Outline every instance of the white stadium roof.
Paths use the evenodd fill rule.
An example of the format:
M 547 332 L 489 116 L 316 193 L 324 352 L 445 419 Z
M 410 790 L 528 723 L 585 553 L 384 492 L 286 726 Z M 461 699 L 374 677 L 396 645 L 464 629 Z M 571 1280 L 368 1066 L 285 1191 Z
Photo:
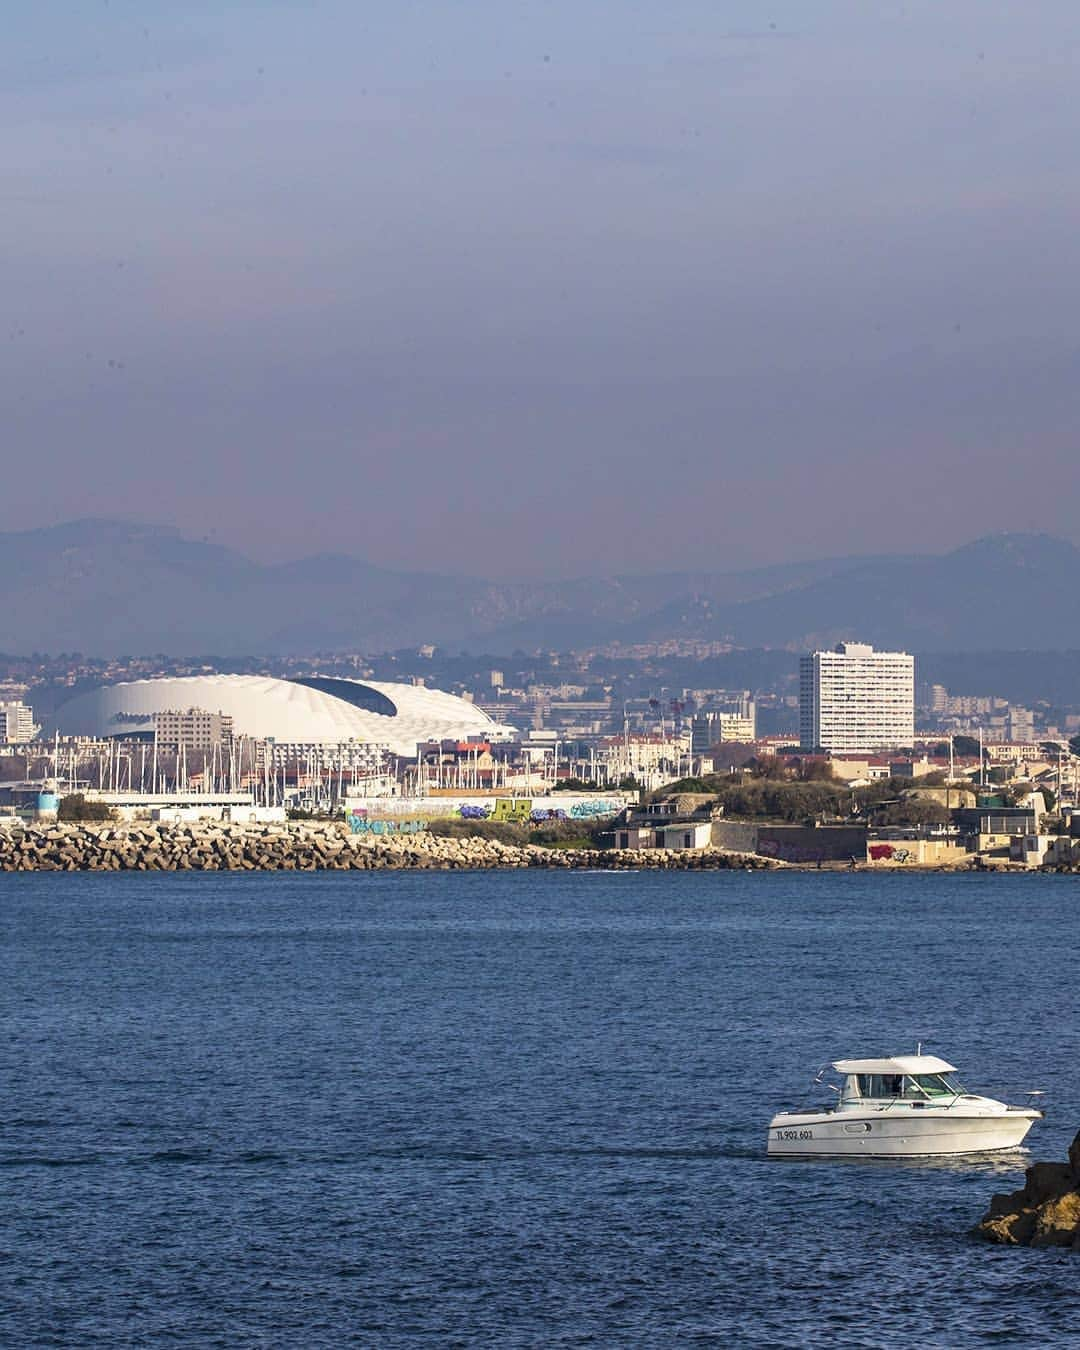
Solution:
M 291 680 L 246 675 L 210 675 L 142 680 L 106 686 L 72 699 L 55 713 L 55 729 L 62 734 L 102 737 L 136 733 L 142 720 L 149 727 L 154 713 L 199 710 L 231 716 L 234 734 L 292 744 L 339 743 L 353 741 L 388 746 L 397 755 L 414 756 L 419 741 L 478 737 L 505 739 L 514 729 L 500 724 L 465 699 L 446 693 L 412 685 L 322 677 Z

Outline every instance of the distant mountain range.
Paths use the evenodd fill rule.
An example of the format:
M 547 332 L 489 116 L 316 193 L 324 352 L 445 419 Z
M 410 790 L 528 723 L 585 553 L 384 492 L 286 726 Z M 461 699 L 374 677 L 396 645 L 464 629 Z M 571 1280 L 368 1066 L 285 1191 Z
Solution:
M 219 545 L 187 539 L 172 528 L 87 519 L 54 527 L 2 534 L 6 603 L 0 648 L 12 653 L 79 651 L 89 655 L 151 654 L 231 656 L 333 650 L 386 651 L 426 643 L 499 655 L 517 649 L 588 647 L 618 641 L 628 644 L 683 638 L 729 641 L 739 646 L 799 649 L 853 638 L 911 651 L 1054 650 L 1075 645 L 1080 626 L 1080 550 L 1067 541 L 1040 534 L 991 535 L 942 555 L 838 558 L 735 572 L 698 572 L 511 583 L 387 570 L 356 558 L 329 554 L 280 565 L 262 565 Z

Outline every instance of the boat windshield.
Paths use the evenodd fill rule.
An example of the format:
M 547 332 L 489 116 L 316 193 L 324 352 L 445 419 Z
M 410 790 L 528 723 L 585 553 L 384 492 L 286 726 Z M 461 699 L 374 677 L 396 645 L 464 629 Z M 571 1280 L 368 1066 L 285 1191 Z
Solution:
M 930 1099 L 962 1095 L 964 1090 L 951 1075 L 941 1074 L 907 1075 L 893 1074 L 859 1074 L 858 1079 L 859 1097 L 879 1099 L 899 1098 L 923 1101 Z
M 918 1099 L 963 1095 L 964 1088 L 950 1075 L 943 1074 L 905 1076 L 903 1097 Z

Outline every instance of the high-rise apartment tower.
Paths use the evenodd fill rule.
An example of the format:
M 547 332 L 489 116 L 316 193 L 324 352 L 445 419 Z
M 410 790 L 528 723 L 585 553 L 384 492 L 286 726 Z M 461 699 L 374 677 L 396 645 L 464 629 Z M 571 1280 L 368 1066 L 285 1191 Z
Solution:
M 800 658 L 800 743 L 802 748 L 846 752 L 863 752 L 911 746 L 914 736 L 914 657 L 907 653 L 875 651 L 869 644 L 841 643 L 832 651 L 818 651 Z
M 0 702 L 0 743 L 18 743 L 30 741 L 35 733 L 32 708 L 20 701 Z

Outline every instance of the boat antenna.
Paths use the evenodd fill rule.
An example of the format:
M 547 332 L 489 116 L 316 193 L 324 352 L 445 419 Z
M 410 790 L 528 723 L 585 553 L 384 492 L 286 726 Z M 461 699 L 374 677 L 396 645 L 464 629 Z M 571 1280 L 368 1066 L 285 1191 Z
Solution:
M 917 1041 L 917 1057 L 921 1057 L 922 1051 L 922 1040 Z

